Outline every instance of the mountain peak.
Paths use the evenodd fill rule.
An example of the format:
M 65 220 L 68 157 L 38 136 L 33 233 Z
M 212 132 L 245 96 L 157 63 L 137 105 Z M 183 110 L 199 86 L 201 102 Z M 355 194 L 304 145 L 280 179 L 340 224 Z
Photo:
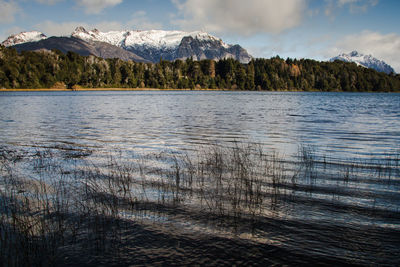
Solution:
M 82 26 L 78 26 L 78 28 L 77 26 L 72 34 L 77 33 L 88 33 L 84 27 Z
M 23 32 L 9 36 L 6 40 L 1 43 L 2 45 L 7 47 L 23 43 L 30 42 L 34 42 L 42 40 L 47 38 L 47 36 L 42 33 L 38 31 L 30 31 L 28 32 Z
M 389 65 L 383 61 L 376 58 L 371 55 L 365 55 L 355 50 L 347 54 L 343 53 L 330 59 L 331 62 L 338 60 L 346 62 L 351 62 L 355 63 L 360 66 L 377 70 L 377 71 L 382 72 L 389 74 L 391 73 L 395 73 L 393 68 Z
M 359 51 L 354 50 L 348 54 L 350 55 L 348 56 L 354 57 L 358 57 L 362 55 L 358 52 Z

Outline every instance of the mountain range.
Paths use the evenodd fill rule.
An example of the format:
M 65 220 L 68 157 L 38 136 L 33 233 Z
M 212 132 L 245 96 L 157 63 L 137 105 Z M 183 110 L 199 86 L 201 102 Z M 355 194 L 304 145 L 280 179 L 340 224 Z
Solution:
M 346 62 L 352 62 L 357 64 L 357 65 L 365 67 L 374 69 L 380 72 L 383 72 L 388 74 L 393 73 L 395 73 L 394 69 L 389 65 L 383 61 L 376 58 L 371 55 L 365 55 L 356 51 L 353 51 L 349 53 L 348 54 L 344 53 L 330 59 L 331 62 L 338 60 Z
M 243 63 L 247 63 L 253 58 L 246 50 L 239 45 L 231 45 L 224 43 L 221 39 L 202 31 L 195 31 L 191 32 L 177 31 L 152 30 L 144 31 L 135 30 L 127 31 L 116 31 L 102 32 L 96 29 L 89 31 L 82 27 L 77 27 L 69 36 L 59 37 L 54 36 L 48 37 L 44 34 L 38 31 L 24 32 L 12 35 L 2 42 L 3 46 L 16 48 L 19 51 L 29 51 L 57 49 L 65 53 L 71 51 L 85 56 L 89 55 L 93 55 L 104 58 L 119 58 L 123 60 L 132 60 L 138 62 L 159 62 L 161 58 L 165 60 L 171 60 L 192 58 L 196 60 L 209 59 L 218 60 L 226 58 L 233 58 Z M 330 59 L 331 62 L 338 60 L 348 62 L 353 62 L 360 66 L 377 70 L 388 74 L 395 73 L 392 67 L 383 61 L 373 57 L 372 55 L 365 55 L 356 51 L 353 51 L 348 54 L 344 53 Z
M 221 39 L 204 32 L 199 31 L 191 32 L 154 30 L 144 31 L 116 31 L 102 32 L 96 29 L 88 31 L 82 27 L 78 27 L 67 37 L 48 37 L 42 33 L 37 31 L 28 32 L 12 35 L 5 40 L 1 45 L 15 47 L 17 51 L 50 49 L 58 49 L 64 52 L 70 51 L 75 52 L 81 55 L 93 55 L 105 58 L 120 58 L 126 60 L 133 60 L 141 62 L 157 62 L 161 59 L 170 60 L 193 58 L 195 60 L 210 59 L 217 60 L 225 58 L 233 58 L 243 63 L 248 63 L 252 57 L 245 49 L 238 45 L 231 45 L 224 43 Z

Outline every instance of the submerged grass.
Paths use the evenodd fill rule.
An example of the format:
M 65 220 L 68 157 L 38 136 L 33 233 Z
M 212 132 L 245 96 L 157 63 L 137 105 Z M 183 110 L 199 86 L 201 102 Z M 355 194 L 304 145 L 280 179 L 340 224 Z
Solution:
M 3 147 L 0 152 L 0 262 L 5 266 L 50 266 L 64 264 L 68 258 L 82 256 L 82 264 L 88 264 L 91 257 L 103 257 L 110 254 L 115 259 L 121 256 L 121 246 L 131 226 L 128 222 L 138 224 L 149 220 L 160 225 L 180 218 L 193 224 L 210 225 L 238 234 L 250 228 L 252 232 L 264 231 L 268 221 L 273 219 L 304 218 L 314 210 L 321 212 L 333 211 L 334 216 L 342 214 L 360 221 L 363 216 L 382 221 L 388 220 L 397 226 L 400 219 L 400 197 L 397 190 L 400 185 L 400 161 L 398 155 L 384 158 L 380 161 L 368 162 L 357 160 L 343 163 L 331 162 L 325 158 L 317 158 L 312 148 L 301 147 L 295 161 L 287 161 L 276 153 L 265 154 L 260 147 L 252 145 L 237 145 L 232 148 L 216 146 L 202 149 L 190 154 L 167 154 L 148 155 L 129 160 L 109 156 L 105 164 L 95 164 L 84 160 L 91 152 L 78 153 L 79 157 L 74 153 L 49 149 L 37 149 L 33 153 L 13 150 Z M 384 187 L 393 189 L 389 193 L 369 188 L 368 183 L 378 184 L 384 180 Z M 336 218 L 321 214 L 318 220 L 332 220 L 333 226 Z

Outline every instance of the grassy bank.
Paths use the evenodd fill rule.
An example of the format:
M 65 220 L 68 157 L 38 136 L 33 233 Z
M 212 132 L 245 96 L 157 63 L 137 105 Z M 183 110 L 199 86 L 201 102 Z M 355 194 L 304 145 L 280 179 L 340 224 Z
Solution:
M 359 264 L 382 263 L 395 263 L 394 250 L 383 251 L 379 248 L 395 244 L 392 237 L 400 231 L 378 226 L 367 227 L 361 223 L 358 228 L 331 219 L 336 217 L 351 218 L 352 224 L 368 217 L 367 222 L 384 222 L 398 225 L 400 221 L 399 194 L 371 190 L 368 185 L 375 184 L 388 188 L 398 188 L 400 181 L 400 157 L 396 155 L 373 161 L 358 159 L 347 162 L 338 162 L 317 158 L 311 148 L 301 148 L 295 161 L 289 161 L 275 153 L 266 154 L 258 147 L 244 146 L 229 148 L 215 146 L 201 149 L 189 155 L 164 153 L 138 156 L 130 159 L 116 157 L 117 153 L 110 154 L 104 163 L 95 163 L 86 159 L 93 151 L 65 149 L 41 149 L 21 151 L 3 147 L 0 154 L 0 261 L 6 266 L 43 266 L 79 264 L 86 265 L 137 264 L 193 264 L 201 262 L 214 265 L 239 264 L 286 264 L 291 262 Z M 329 247 L 339 245 L 352 256 L 345 256 L 329 252 Z M 307 213 L 320 216 L 318 221 L 309 220 Z M 336 234 L 340 229 L 351 233 L 350 237 Z M 376 238 L 379 242 L 370 244 L 367 238 Z M 328 251 L 313 253 L 325 247 Z M 283 245 L 280 241 L 283 237 L 287 240 Z M 223 244 L 218 250 L 214 244 Z M 367 229 L 370 237 L 364 236 Z M 361 205 L 360 200 L 368 202 Z

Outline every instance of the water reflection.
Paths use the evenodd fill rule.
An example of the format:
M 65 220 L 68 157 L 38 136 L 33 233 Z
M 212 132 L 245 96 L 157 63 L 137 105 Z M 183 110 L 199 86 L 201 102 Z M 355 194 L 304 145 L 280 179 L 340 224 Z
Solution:
M 400 110 L 400 95 L 396 94 L 293 93 L 237 92 L 164 92 L 37 92 L 1 93 L 0 98 L 1 128 L 0 133 L 5 143 L 23 145 L 35 143 L 46 144 L 73 140 L 77 143 L 98 147 L 105 149 L 112 148 L 130 149 L 140 147 L 149 151 L 189 149 L 193 146 L 214 143 L 227 143 L 238 141 L 250 141 L 262 144 L 267 149 L 273 149 L 285 155 L 291 155 L 297 152 L 299 144 L 308 144 L 318 147 L 319 152 L 339 158 L 351 158 L 361 155 L 368 156 L 392 153 L 399 149 L 400 139 L 400 126 L 398 122 Z

